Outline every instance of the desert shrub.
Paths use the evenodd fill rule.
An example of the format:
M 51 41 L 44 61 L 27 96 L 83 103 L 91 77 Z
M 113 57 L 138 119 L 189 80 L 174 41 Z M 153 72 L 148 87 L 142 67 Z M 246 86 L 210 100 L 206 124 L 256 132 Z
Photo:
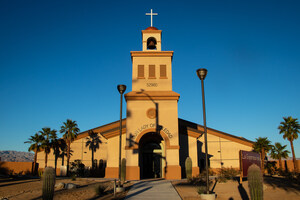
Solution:
M 295 172 L 284 172 L 283 175 L 288 181 L 298 184 L 300 184 L 300 174 Z
M 75 174 L 71 174 L 71 179 L 72 181 L 76 181 L 76 175 Z
M 197 193 L 200 194 L 204 194 L 204 193 L 206 190 L 206 186 L 199 186 L 197 189 Z
M 276 161 L 267 161 L 265 165 L 265 169 L 266 169 L 269 175 L 274 175 L 278 170 L 276 166 Z
M 82 162 L 81 160 L 74 160 L 74 162 L 71 162 L 71 169 L 70 167 L 71 174 L 75 174 L 77 177 L 81 177 L 84 176 L 84 170 L 85 166 Z
M 99 184 L 95 186 L 95 191 L 98 196 L 101 196 L 105 194 L 106 192 L 105 193 L 106 187 L 106 186 L 102 184 Z
M 206 174 L 204 173 L 202 173 L 196 176 L 191 177 L 193 178 L 188 179 L 188 183 L 194 185 L 201 186 L 205 186 L 206 184 Z M 213 184 L 212 183 L 211 179 L 210 181 L 209 179 L 209 185 Z
M 220 169 L 218 177 L 218 181 L 221 182 L 227 182 L 227 180 L 232 180 L 241 173 L 240 172 L 240 171 L 231 167 L 230 168 L 226 168 L 224 167 Z

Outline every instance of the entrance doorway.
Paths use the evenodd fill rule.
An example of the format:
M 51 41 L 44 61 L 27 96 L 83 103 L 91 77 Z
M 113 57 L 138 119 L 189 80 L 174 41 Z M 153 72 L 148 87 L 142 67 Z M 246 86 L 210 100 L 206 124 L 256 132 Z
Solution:
M 151 133 L 153 132 L 145 134 L 140 140 L 139 147 L 139 163 L 140 169 L 141 179 L 158 178 L 162 178 L 163 176 L 163 150 L 163 143 L 162 145 L 163 140 L 161 136 L 157 133 Z

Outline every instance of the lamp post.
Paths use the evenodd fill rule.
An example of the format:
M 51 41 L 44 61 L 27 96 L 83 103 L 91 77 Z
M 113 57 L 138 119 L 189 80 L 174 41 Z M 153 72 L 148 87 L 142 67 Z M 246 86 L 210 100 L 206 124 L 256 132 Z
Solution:
M 126 89 L 126 85 L 118 85 L 117 88 L 120 94 L 120 126 L 119 131 L 120 129 L 119 144 L 119 180 L 118 187 L 120 190 L 121 186 L 121 151 L 122 135 L 122 107 L 123 93 L 124 93 Z
M 204 87 L 204 80 L 207 74 L 207 69 L 203 68 L 197 70 L 197 74 L 200 80 L 201 80 L 202 94 L 203 113 L 204 128 L 205 150 L 205 154 L 206 172 L 206 194 L 209 194 L 209 183 L 208 166 L 208 156 L 207 139 L 207 135 L 206 118 L 205 104 Z

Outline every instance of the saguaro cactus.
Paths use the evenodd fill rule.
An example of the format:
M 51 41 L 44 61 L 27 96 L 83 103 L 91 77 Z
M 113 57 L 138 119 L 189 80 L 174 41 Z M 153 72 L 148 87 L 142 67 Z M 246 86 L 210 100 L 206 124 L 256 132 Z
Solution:
M 192 161 L 190 157 L 187 157 L 185 163 L 186 175 L 187 179 L 191 179 L 192 177 Z
M 54 168 L 50 167 L 46 167 L 44 172 L 43 175 L 43 179 L 42 194 L 43 200 L 53 200 L 54 192 L 55 181 L 55 177 L 56 177 Z
M 250 193 L 251 199 L 252 200 L 263 200 L 263 179 L 262 174 L 260 169 L 257 165 L 253 164 L 248 168 L 248 185 Z
M 123 158 L 121 164 L 121 181 L 124 182 L 125 182 L 126 178 L 126 160 L 127 159 Z

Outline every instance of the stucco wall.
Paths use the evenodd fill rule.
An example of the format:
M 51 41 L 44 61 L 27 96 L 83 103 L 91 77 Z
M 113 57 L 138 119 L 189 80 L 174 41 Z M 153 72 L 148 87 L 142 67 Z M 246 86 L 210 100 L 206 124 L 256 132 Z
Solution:
M 208 152 L 210 164 L 211 169 L 212 168 L 221 168 L 221 162 L 223 163 L 223 167 L 228 167 L 239 168 L 239 152 L 240 150 L 251 151 L 252 147 L 236 142 L 220 137 L 214 135 L 208 134 Z M 205 148 L 203 144 L 204 140 L 204 135 L 198 139 L 199 141 L 199 147 L 200 153 L 203 152 L 203 155 L 205 151 Z
M 1 162 L 0 160 L 0 174 L 11 174 L 9 173 L 16 174 L 22 174 L 22 175 L 26 174 L 30 174 L 32 172 L 33 162 Z

